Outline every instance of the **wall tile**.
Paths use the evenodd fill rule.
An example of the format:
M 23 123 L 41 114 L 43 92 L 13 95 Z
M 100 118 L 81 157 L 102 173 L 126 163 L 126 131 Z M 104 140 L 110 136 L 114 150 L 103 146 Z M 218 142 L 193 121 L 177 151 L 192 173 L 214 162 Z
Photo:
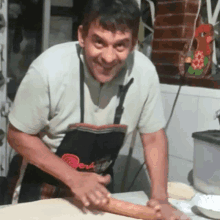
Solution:
M 193 132 L 197 131 L 198 115 L 197 111 L 198 105 L 198 96 L 179 95 L 171 120 L 166 133 L 168 138 L 169 144 L 169 154 L 180 157 L 184 159 L 193 161 L 193 141 L 191 137 Z M 165 99 L 165 116 L 167 120 L 170 115 L 172 106 L 174 102 L 175 96 L 174 94 L 165 94 L 164 92 L 163 96 Z
M 200 94 L 203 90 L 203 88 L 199 87 L 183 86 L 182 86 L 180 90 L 180 94 L 188 95 L 199 96 Z M 162 93 L 166 93 L 177 94 L 177 93 L 179 89 L 179 85 L 162 84 L 161 85 L 161 91 Z
M 170 114 L 175 98 L 175 94 L 165 93 L 166 92 L 162 93 L 162 99 L 164 111 L 164 113 L 166 121 L 168 121 Z
M 190 172 L 193 168 L 193 162 L 188 161 L 180 158 L 178 158 L 174 156 L 169 156 L 169 178 L 168 176 L 169 182 L 181 182 L 190 185 L 190 181 L 188 181 L 188 176 Z
M 214 119 L 215 112 L 218 110 L 220 110 L 220 99 L 216 98 L 199 97 L 198 110 L 198 126 L 197 131 L 212 130 L 216 129 L 220 129 L 220 127 L 218 119 Z
M 139 133 L 137 133 L 135 143 L 133 150 L 132 157 L 130 161 L 130 164 L 127 177 L 126 179 L 126 183 L 122 183 L 125 185 L 125 190 L 127 191 L 129 187 L 132 183 L 138 171 L 142 165 L 144 161 L 144 158 L 143 149 Z M 117 159 L 114 167 L 115 175 L 115 192 L 121 192 L 121 186 L 126 165 L 129 152 L 129 151 L 131 144 L 132 135 L 130 135 L 123 147 L 119 153 L 119 157 Z M 145 165 L 144 165 L 137 177 L 137 178 L 134 183 L 130 190 L 131 191 L 143 191 L 149 195 L 150 189 L 150 183 L 148 177 L 147 172 L 145 169 Z
M 145 192 L 149 195 L 150 189 L 150 183 L 145 166 L 140 170 L 142 162 L 134 157 L 132 157 L 132 159 L 130 161 L 130 166 L 126 180 L 126 185 L 124 181 L 123 183 L 125 186 L 125 191 L 128 191 L 128 190 L 132 183 L 138 171 L 141 170 L 140 171 L 132 186 L 129 191 L 144 191 Z M 115 193 L 120 192 L 121 192 L 121 186 L 124 173 L 125 167 L 127 160 L 127 155 L 119 155 L 114 167 L 114 175 L 115 179 L 114 183 L 115 189 Z

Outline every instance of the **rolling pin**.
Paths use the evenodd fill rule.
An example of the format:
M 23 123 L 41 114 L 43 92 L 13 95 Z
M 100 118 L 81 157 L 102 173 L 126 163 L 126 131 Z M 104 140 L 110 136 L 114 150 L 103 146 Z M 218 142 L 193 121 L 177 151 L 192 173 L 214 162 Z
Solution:
M 109 202 L 105 205 L 100 206 L 98 205 L 93 205 L 89 206 L 93 209 L 94 208 L 100 211 L 102 211 L 111 213 L 121 215 L 138 219 L 153 220 L 157 220 L 156 214 L 154 210 L 151 208 L 141 205 L 134 204 L 129 202 L 127 202 L 120 200 L 115 199 L 111 197 L 110 199 L 109 197 Z

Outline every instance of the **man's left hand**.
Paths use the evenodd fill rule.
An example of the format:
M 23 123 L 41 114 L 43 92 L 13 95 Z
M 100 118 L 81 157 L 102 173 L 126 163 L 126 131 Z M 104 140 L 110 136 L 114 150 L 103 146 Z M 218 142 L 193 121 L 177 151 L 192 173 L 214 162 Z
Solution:
M 162 218 L 160 219 L 167 220 L 190 220 L 190 218 L 180 211 L 176 209 L 167 201 L 162 201 L 154 199 L 150 199 L 147 203 L 147 206 L 156 210 L 158 213 L 159 209 L 162 216 Z

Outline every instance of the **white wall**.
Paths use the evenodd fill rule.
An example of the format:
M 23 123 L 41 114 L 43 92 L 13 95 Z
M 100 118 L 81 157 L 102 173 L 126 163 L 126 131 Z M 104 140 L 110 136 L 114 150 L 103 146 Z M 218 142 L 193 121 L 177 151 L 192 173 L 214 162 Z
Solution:
M 195 87 L 183 86 L 180 91 L 180 94 L 175 107 L 174 112 L 167 131 L 167 135 L 169 143 L 169 181 L 177 181 L 189 184 L 188 177 L 189 172 L 193 169 L 193 162 L 194 144 L 192 136 L 192 133 L 199 131 L 212 130 L 217 129 L 218 131 L 220 127 L 218 119 L 214 120 L 215 112 L 220 109 L 220 90 L 216 89 L 210 89 Z M 163 105 L 166 119 L 168 120 L 179 86 L 161 84 L 161 89 Z M 143 151 L 139 136 L 137 138 L 133 155 L 133 161 L 131 165 L 131 170 L 128 177 L 128 186 L 131 182 L 135 174 L 143 161 Z M 146 181 L 146 175 L 142 172 L 139 176 L 132 190 L 132 191 L 139 190 L 144 190 L 147 192 L 148 183 Z M 129 143 L 126 143 L 120 154 L 123 155 L 128 155 Z M 120 162 L 116 163 L 116 168 L 117 172 L 122 173 L 120 169 L 118 171 L 117 166 L 120 167 L 124 162 Z M 119 190 L 118 182 L 116 185 L 116 190 Z M 118 175 L 119 178 L 122 175 Z
M 168 141 L 169 139 L 170 167 L 170 171 L 169 176 L 171 181 L 180 181 L 188 183 L 187 178 L 188 173 L 193 166 L 193 157 L 194 145 L 192 136 L 192 132 L 208 130 L 219 129 L 220 127 L 218 120 L 214 120 L 214 116 L 216 111 L 220 109 L 220 90 L 216 89 L 212 89 L 200 88 L 184 86 L 181 90 L 176 106 L 174 113 L 167 131 Z M 161 88 L 163 100 L 163 104 L 166 118 L 168 119 L 178 88 L 178 86 L 166 85 L 161 85 Z

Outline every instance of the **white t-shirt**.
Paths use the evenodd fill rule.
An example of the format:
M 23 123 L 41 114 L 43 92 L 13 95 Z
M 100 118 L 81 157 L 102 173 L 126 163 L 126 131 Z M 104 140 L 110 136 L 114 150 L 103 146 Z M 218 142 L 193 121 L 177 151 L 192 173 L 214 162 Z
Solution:
M 80 85 L 79 58 L 76 47 L 80 48 L 78 42 L 69 42 L 53 46 L 40 55 L 37 59 L 33 61 L 29 68 L 18 89 L 13 106 L 12 110 L 9 115 L 9 120 L 12 125 L 23 132 L 30 134 L 35 134 L 39 133 L 43 142 L 55 152 L 57 147 L 59 146 L 67 130 L 69 124 L 80 123 Z M 85 79 L 84 84 L 85 108 L 84 123 L 99 125 L 106 125 L 113 124 L 116 108 L 119 103 L 118 91 L 121 84 L 126 85 L 131 78 L 135 78 L 128 91 L 123 105 L 124 109 L 120 124 L 124 124 L 128 126 L 126 139 L 134 130 L 137 127 L 140 133 L 150 133 L 158 131 L 165 126 L 165 121 L 160 91 L 160 86 L 158 76 L 155 68 L 151 61 L 143 54 L 136 50 L 128 56 L 125 67 L 116 78 L 102 86 L 90 75 L 86 67 L 82 53 L 82 51 L 80 56 L 84 63 L 84 71 Z

